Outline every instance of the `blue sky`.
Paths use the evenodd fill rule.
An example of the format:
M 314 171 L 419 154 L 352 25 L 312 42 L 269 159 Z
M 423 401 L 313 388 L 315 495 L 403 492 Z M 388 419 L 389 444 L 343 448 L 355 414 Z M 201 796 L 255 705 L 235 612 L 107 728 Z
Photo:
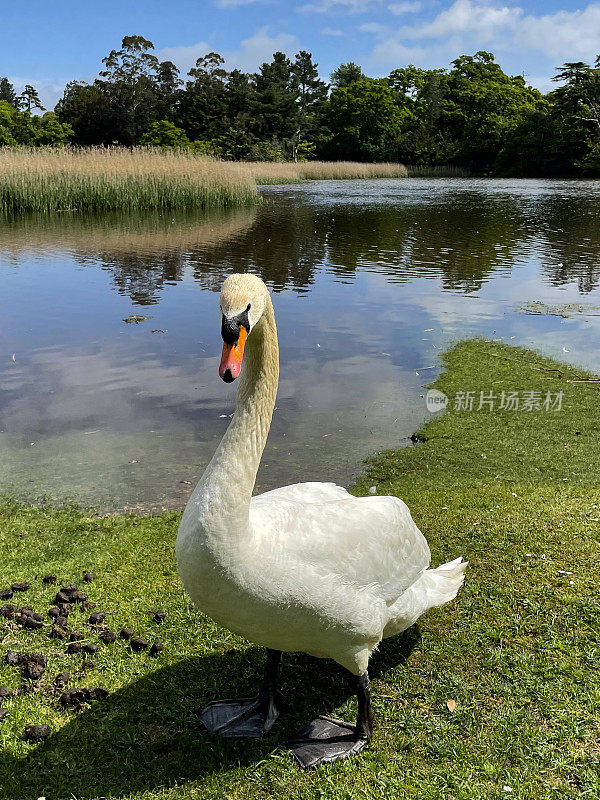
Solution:
M 123 35 L 140 34 L 153 41 L 159 58 L 173 60 L 186 72 L 199 56 L 212 49 L 226 56 L 227 66 L 253 71 L 277 49 L 292 55 L 300 49 L 311 50 L 324 78 L 341 62 L 356 61 L 369 75 L 379 76 L 408 63 L 426 67 L 446 66 L 457 55 L 483 49 L 493 51 L 506 72 L 520 73 L 544 91 L 552 87 L 551 78 L 555 66 L 567 60 L 592 60 L 600 51 L 600 0 L 590 3 L 549 0 L 545 2 L 478 0 L 195 0 L 150 0 L 127 2 L 112 0 L 83 3 L 79 0 L 28 0 L 25 14 L 21 5 L 3 1 L 0 37 L 0 75 L 7 75 L 20 88 L 26 81 L 37 86 L 47 107 L 52 107 L 69 79 L 91 79 L 99 71 L 101 60 L 112 48 L 118 48 Z

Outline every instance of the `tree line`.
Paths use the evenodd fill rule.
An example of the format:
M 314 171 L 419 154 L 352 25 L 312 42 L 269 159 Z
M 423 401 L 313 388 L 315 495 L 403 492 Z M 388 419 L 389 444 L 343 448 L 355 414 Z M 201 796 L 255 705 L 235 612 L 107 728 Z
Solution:
M 307 160 L 400 161 L 409 164 L 458 166 L 477 174 L 549 176 L 600 175 L 600 54 L 593 66 L 583 62 L 568 62 L 556 70 L 557 88 L 545 94 L 528 85 L 522 76 L 507 76 L 490 52 L 459 56 L 448 69 L 422 69 L 408 64 L 381 78 L 371 78 L 355 63 L 342 64 L 331 74 L 329 84 L 321 79 L 311 53 L 301 50 L 292 60 L 279 51 L 254 74 L 224 69 L 224 59 L 213 51 L 201 57 L 183 80 L 175 64 L 157 58 L 152 42 L 140 36 L 129 36 L 102 61 L 103 67 L 93 83 L 70 81 L 54 110 L 45 112 L 35 88 L 27 85 L 19 96 L 6 77 L 0 80 L 0 145 L 37 145 L 69 143 L 82 146 L 115 144 L 189 148 L 230 160 Z

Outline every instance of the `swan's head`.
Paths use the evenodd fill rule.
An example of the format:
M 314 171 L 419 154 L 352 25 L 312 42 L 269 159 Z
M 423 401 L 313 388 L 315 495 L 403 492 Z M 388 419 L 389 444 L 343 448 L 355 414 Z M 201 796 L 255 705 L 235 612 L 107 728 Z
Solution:
M 268 295 L 268 291 L 263 281 L 255 275 L 246 274 L 232 274 L 224 282 L 220 296 L 221 330 L 223 341 L 223 349 L 219 372 L 220 377 L 229 384 L 240 375 L 246 339 L 260 319 L 265 309 Z

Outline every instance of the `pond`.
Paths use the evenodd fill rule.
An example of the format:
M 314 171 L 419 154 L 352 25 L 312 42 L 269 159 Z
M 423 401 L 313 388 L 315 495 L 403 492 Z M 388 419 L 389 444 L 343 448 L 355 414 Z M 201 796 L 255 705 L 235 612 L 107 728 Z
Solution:
M 340 181 L 264 188 L 261 207 L 232 213 L 24 217 L 0 221 L 0 449 L 0 492 L 26 499 L 72 500 L 106 511 L 125 509 L 140 511 L 183 506 L 230 420 L 237 385 L 227 386 L 216 376 L 221 346 L 217 295 L 224 277 L 232 271 L 256 271 L 273 291 L 281 347 L 281 379 L 273 426 L 257 482 L 258 491 L 301 480 L 332 480 L 349 486 L 367 455 L 382 448 L 404 446 L 428 415 L 422 394 L 439 369 L 441 352 L 457 339 L 477 335 L 536 348 L 552 356 L 600 371 L 600 182 L 523 180 L 389 179 L 377 181 Z

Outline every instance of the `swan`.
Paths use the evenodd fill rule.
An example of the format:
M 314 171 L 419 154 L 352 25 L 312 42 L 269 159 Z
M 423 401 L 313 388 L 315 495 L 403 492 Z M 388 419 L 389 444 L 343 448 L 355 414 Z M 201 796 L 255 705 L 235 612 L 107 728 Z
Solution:
M 254 274 L 232 274 L 225 280 L 220 296 L 221 330 L 223 346 L 219 375 L 227 383 L 234 381 L 242 372 L 232 421 L 186 506 L 178 529 L 176 552 L 179 573 L 184 586 L 198 608 L 222 626 L 267 649 L 266 677 L 256 698 L 215 701 L 201 709 L 200 719 L 211 735 L 259 737 L 269 731 L 280 713 L 281 700 L 277 688 L 277 675 L 282 652 L 300 651 L 316 657 L 333 659 L 355 676 L 359 712 L 355 725 L 321 716 L 312 721 L 287 743 L 302 769 L 355 755 L 370 741 L 373 723 L 367 662 L 382 639 L 404 631 L 429 609 L 453 600 L 463 582 L 466 565 L 460 557 L 435 569 L 429 569 L 430 549 L 403 501 L 393 496 L 354 497 L 334 483 L 310 482 L 286 486 L 252 497 L 255 479 L 271 423 L 279 377 L 278 340 L 273 306 L 266 284 Z

